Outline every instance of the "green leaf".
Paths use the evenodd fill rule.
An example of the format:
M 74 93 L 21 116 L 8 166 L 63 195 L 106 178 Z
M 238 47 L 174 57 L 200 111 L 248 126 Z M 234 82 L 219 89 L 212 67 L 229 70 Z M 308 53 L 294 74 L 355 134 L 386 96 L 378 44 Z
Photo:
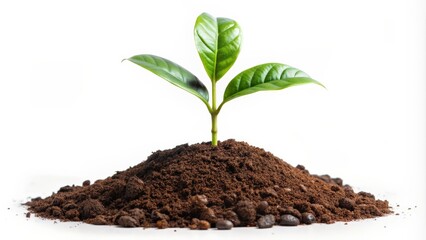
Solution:
M 211 80 L 215 82 L 225 75 L 226 72 L 232 67 L 238 56 L 242 38 L 240 34 L 241 30 L 236 21 L 225 18 L 217 18 L 217 19 L 206 13 L 203 13 L 197 18 L 194 29 L 195 44 L 200 57 L 206 71 Z
M 209 100 L 209 93 L 207 89 L 203 83 L 194 75 L 187 70 L 175 63 L 169 60 L 153 55 L 144 54 L 140 55 L 137 55 L 127 59 L 124 59 L 134 63 L 150 71 L 176 86 L 198 97 L 207 105 Z
M 312 79 L 305 73 L 297 69 L 284 64 L 274 63 L 268 63 L 253 67 L 242 72 L 232 79 L 225 90 L 222 105 L 226 102 L 239 97 L 260 91 L 275 90 L 279 90 L 293 86 L 310 83 L 317 84 L 324 87 L 322 84 Z

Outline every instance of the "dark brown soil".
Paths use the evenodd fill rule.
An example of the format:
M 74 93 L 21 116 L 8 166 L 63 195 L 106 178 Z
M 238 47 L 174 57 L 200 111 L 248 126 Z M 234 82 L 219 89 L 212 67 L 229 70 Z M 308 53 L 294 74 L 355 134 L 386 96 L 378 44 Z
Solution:
M 329 223 L 382 216 L 391 212 L 387 201 L 376 200 L 373 194 L 363 192 L 355 193 L 350 186 L 344 184 L 340 178 L 331 178 L 327 175 L 312 175 L 302 166 L 293 167 L 265 150 L 232 139 L 220 143 L 215 149 L 208 143 L 178 146 L 173 149 L 154 152 L 146 161 L 103 180 L 99 180 L 92 184 L 86 180 L 82 186 L 67 186 L 60 188 L 58 192 L 46 198 L 36 198 L 27 203 L 30 211 L 40 217 L 68 221 L 81 221 L 92 224 L 103 225 L 119 225 L 123 227 L 155 227 L 159 228 L 176 227 L 185 227 L 203 229 L 215 226 L 217 221 L 229 220 L 236 226 L 255 226 L 265 219 L 273 219 L 270 215 L 274 216 L 277 226 L 283 214 L 287 220 L 289 214 L 299 219 L 301 224 L 308 224 L 312 222 Z

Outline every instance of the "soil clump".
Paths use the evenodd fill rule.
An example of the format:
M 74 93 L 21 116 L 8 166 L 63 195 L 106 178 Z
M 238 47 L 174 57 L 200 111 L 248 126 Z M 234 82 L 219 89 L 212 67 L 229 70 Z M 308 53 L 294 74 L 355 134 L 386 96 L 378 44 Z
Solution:
M 219 143 L 217 147 L 211 147 L 209 142 L 191 145 L 186 144 L 167 150 L 154 152 L 148 159 L 133 167 L 105 179 L 96 181 L 92 184 L 87 180 L 80 186 L 64 186 L 51 196 L 44 198 L 35 198 L 26 203 L 30 212 L 40 217 L 65 221 L 82 221 L 90 224 L 103 225 L 118 225 L 122 227 L 154 227 L 158 228 L 179 227 L 188 227 L 192 229 L 205 229 L 218 226 L 222 229 L 246 226 L 255 226 L 266 228 L 276 225 L 294 226 L 298 224 L 327 223 L 377 217 L 382 216 L 391 212 L 387 200 L 377 200 L 374 195 L 364 192 L 355 193 L 349 185 L 343 185 L 342 179 L 323 175 L 313 175 L 303 166 L 294 167 L 263 149 L 251 146 L 244 142 L 239 142 L 231 139 Z

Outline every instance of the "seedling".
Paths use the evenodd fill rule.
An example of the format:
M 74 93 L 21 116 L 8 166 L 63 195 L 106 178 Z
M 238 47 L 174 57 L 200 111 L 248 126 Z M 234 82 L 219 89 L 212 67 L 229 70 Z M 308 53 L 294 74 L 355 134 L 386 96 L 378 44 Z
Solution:
M 222 101 L 218 106 L 217 101 L 216 84 L 226 73 L 232 66 L 236 60 L 240 51 L 242 37 L 240 27 L 236 21 L 226 18 L 215 18 L 206 13 L 202 13 L 197 19 L 195 24 L 194 31 L 195 44 L 200 57 L 206 71 L 211 81 L 211 105 L 209 101 L 209 92 L 206 87 L 197 77 L 187 70 L 179 65 L 167 59 L 153 55 L 145 54 L 138 55 L 125 59 L 134 63 L 150 71 L 176 86 L 198 97 L 206 106 L 211 116 L 211 122 L 212 126 L 211 130 L 212 138 L 211 142 L 212 146 L 217 146 L 217 118 L 224 104 L 236 98 L 246 95 L 261 91 L 272 90 L 279 90 L 298 85 L 312 83 L 324 86 L 310 77 L 302 71 L 287 65 L 279 63 L 269 63 L 258 65 L 241 72 L 231 80 L 225 90 Z

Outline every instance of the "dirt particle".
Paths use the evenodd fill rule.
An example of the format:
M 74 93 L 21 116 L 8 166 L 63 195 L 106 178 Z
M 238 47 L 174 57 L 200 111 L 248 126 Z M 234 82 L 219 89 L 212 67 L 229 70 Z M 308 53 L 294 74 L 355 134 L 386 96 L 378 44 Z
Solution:
M 68 219 L 73 220 L 77 220 L 77 221 L 79 220 L 80 212 L 76 209 L 71 209 L 65 212 L 65 217 Z
M 31 217 L 31 213 L 29 212 L 26 213 L 26 218 L 30 218 Z
M 85 219 L 96 217 L 98 215 L 103 215 L 103 214 L 105 211 L 105 209 L 101 202 L 97 201 L 99 200 L 91 199 L 90 199 L 83 201 L 80 205 L 79 210 L 80 214 L 80 218 L 84 220 Z
M 164 229 L 169 227 L 169 225 L 167 221 L 168 220 L 163 219 L 156 222 L 156 227 L 159 229 Z
M 342 208 L 352 211 L 354 210 L 356 204 L 354 203 L 356 202 L 348 198 L 341 198 L 339 201 L 339 207 Z
M 196 195 L 191 197 L 191 202 L 194 206 L 198 207 L 202 207 L 208 204 L 208 200 L 206 196 L 204 195 Z
M 144 193 L 144 182 L 136 176 L 132 176 L 127 182 L 125 188 L 125 192 L 124 197 L 128 199 L 134 199 L 138 197 Z
M 105 217 L 106 216 L 100 215 L 98 215 L 94 218 L 93 218 L 86 220 L 86 224 L 87 223 L 95 225 L 107 225 L 108 223 L 108 222 Z
M 256 218 L 256 211 L 251 201 L 241 201 L 239 203 L 238 201 L 236 208 L 236 212 L 240 220 L 244 222 L 253 222 Z

